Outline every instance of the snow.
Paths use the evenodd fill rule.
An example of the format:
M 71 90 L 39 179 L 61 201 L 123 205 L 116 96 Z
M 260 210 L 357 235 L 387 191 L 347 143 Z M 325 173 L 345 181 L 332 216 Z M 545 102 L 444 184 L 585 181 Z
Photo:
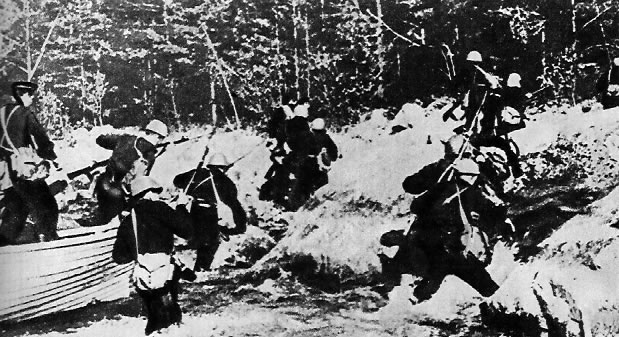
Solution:
M 222 152 L 232 161 L 242 157 L 228 173 L 237 184 L 242 204 L 267 219 L 283 218 L 288 222 L 288 231 L 269 253 L 253 265 L 256 270 L 291 261 L 292 256 L 311 256 L 317 263 L 317 268 L 336 275 L 343 281 L 380 273 L 380 265 L 377 255 L 381 248 L 378 242 L 380 235 L 388 230 L 408 228 L 407 208 L 411 198 L 400 187 L 404 178 L 442 156 L 443 148 L 441 141 L 449 137 L 457 122 L 442 122 L 442 111 L 447 107 L 426 109 L 424 113 L 415 107 L 415 115 L 418 120 L 411 128 L 389 136 L 391 123 L 381 110 L 374 111 L 362 122 L 332 135 L 343 156 L 333 164 L 329 175 L 330 183 L 316 192 L 314 206 L 289 214 L 273 210 L 271 204 L 257 200 L 257 189 L 264 181 L 263 177 L 270 164 L 264 139 L 253 130 L 240 130 L 217 133 L 211 138 L 206 137 L 170 147 L 157 161 L 151 174 L 168 188 L 175 174 L 195 168 L 208 144 L 211 153 Z M 588 331 L 617 331 L 617 319 L 605 313 L 619 306 L 619 278 L 615 272 L 619 255 L 619 231 L 614 227 L 619 221 L 619 189 L 590 206 L 589 213 L 576 216 L 540 244 L 544 251 L 528 262 L 516 263 L 513 256 L 517 248 L 498 244 L 491 264 L 487 269 L 502 288 L 487 302 L 503 313 L 532 314 L 543 324 L 542 311 L 534 290 L 548 302 L 551 315 L 571 329 L 570 316 L 575 307 L 581 311 Z M 619 158 L 617 131 L 619 127 L 619 109 L 584 112 L 578 107 L 533 116 L 526 128 L 512 133 L 523 155 L 546 151 L 561 138 L 574 139 L 601 153 L 594 158 L 603 158 L 603 169 L 592 164 L 603 186 L 614 186 L 605 173 L 614 171 L 607 161 Z M 482 301 L 480 295 L 456 277 L 447 277 L 435 297 L 424 303 L 408 306 L 409 290 L 405 282 L 394 290 L 393 303 L 383 309 L 391 317 L 400 311 L 401 316 L 447 320 L 478 313 L 475 305 Z M 93 142 L 97 135 L 107 132 L 122 132 L 106 126 L 88 131 L 78 130 L 58 147 L 60 164 L 67 170 L 79 168 L 109 156 L 109 151 L 100 148 Z M 189 317 L 181 328 L 172 328 L 165 335 L 198 335 L 211 330 L 233 334 L 239 323 L 212 317 Z M 249 324 L 259 324 L 283 318 L 271 313 L 258 311 L 249 315 L 243 311 L 243 320 Z M 189 131 L 173 133 L 170 138 L 191 137 L 210 132 L 209 128 L 195 128 Z M 126 332 L 133 329 L 142 330 L 143 320 L 125 318 Z M 221 251 L 220 264 L 241 244 L 235 241 L 233 245 Z M 275 284 L 266 282 L 260 288 L 265 292 L 275 292 Z M 253 232 L 252 236 L 261 237 L 263 233 Z

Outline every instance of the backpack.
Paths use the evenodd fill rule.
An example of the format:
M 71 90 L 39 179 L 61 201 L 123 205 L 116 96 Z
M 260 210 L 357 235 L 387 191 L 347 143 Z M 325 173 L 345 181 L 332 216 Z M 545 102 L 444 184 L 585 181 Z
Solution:
M 4 166 L 8 168 L 12 175 L 20 179 L 31 180 L 44 179 L 49 176 L 50 164 L 39 156 L 33 148 L 29 147 L 23 147 L 17 148 L 13 143 L 8 135 L 8 123 L 13 114 L 18 107 L 16 105 L 7 116 L 5 107 L 0 108 L 0 126 L 2 127 L 3 135 L 2 139 L 0 139 L 0 147 L 5 139 L 8 147 L 2 147 L 7 151 L 11 153 L 7 163 Z M 2 181 L 2 188 L 6 184 Z
M 171 255 L 164 253 L 152 253 L 140 254 L 138 247 L 137 224 L 137 219 L 135 214 L 135 210 L 131 210 L 132 221 L 134 232 L 136 252 L 137 259 L 131 276 L 133 283 L 138 290 L 147 291 L 160 289 L 164 287 L 168 281 L 172 280 L 174 269 L 173 259 Z

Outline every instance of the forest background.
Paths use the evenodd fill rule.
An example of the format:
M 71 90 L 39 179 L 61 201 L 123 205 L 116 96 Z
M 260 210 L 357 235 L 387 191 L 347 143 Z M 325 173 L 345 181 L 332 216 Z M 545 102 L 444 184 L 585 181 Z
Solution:
M 453 95 L 451 64 L 455 64 L 456 73 L 469 50 L 478 50 L 484 57 L 484 68 L 504 78 L 512 71 L 521 73 L 526 92 L 544 88 L 536 104 L 573 103 L 595 96 L 594 83 L 613 57 L 619 55 L 619 5 L 616 1 L 584 0 L 314 0 L 141 0 L 7 0 L 0 3 L 0 87 L 3 101 L 10 100 L 11 81 L 32 79 L 40 85 L 38 104 L 40 120 L 58 136 L 69 128 L 111 124 L 117 127 L 140 124 L 151 118 L 159 118 L 176 127 L 217 121 L 230 126 L 257 125 L 268 119 L 268 111 L 286 95 L 311 97 L 313 116 L 327 116 L 332 125 L 343 125 L 356 122 L 364 111 L 378 107 L 394 107 L 418 99 L 426 103 L 439 96 Z

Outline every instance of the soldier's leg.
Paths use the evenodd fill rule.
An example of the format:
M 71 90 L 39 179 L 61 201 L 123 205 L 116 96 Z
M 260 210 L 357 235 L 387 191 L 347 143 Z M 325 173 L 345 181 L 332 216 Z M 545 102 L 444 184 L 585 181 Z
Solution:
M 196 261 L 194 271 L 209 270 L 215 254 L 219 246 L 220 242 L 219 237 L 220 233 L 218 225 L 218 214 L 214 211 L 201 212 L 201 220 L 199 228 L 201 240 L 196 251 Z
M 59 214 L 58 205 L 48 185 L 43 179 L 31 181 L 23 180 L 15 183 L 18 192 L 26 203 L 30 215 L 34 224 L 34 235 L 41 241 L 54 240 L 58 238 L 57 229 Z
M 16 243 L 25 226 L 28 214 L 27 205 L 17 193 L 14 187 L 4 190 L 3 207 L 2 214 L 0 214 L 0 246 Z
M 469 256 L 468 258 L 460 257 L 457 258 L 453 261 L 451 270 L 453 274 L 467 283 L 485 297 L 489 297 L 497 291 L 499 287 L 486 270 L 484 264 L 476 258 Z

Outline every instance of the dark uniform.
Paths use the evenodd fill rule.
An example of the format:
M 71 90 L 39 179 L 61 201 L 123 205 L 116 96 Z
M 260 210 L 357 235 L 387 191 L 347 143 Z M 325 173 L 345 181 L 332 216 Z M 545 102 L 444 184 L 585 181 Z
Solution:
M 259 200 L 272 201 L 279 206 L 287 207 L 288 200 L 288 196 L 290 192 L 291 183 L 289 167 L 283 164 L 286 153 L 284 149 L 280 149 L 276 148 L 271 154 L 270 158 L 272 163 L 271 167 L 268 170 L 264 177 L 266 180 L 259 190 Z
M 220 233 L 227 235 L 232 235 L 244 233 L 246 229 L 247 216 L 237 197 L 237 189 L 233 182 L 218 168 L 210 167 L 185 172 L 176 176 L 173 181 L 176 188 L 186 189 L 188 184 L 187 194 L 195 198 L 191 211 L 191 215 L 195 229 L 195 237 L 191 245 L 197 248 L 197 257 L 194 271 L 209 270 L 215 254 L 220 243 Z M 217 206 L 217 198 L 231 209 L 236 228 L 232 229 L 218 226 L 219 216 Z
M 24 228 L 29 214 L 34 222 L 34 231 L 40 241 L 57 239 L 58 207 L 57 202 L 44 179 L 28 180 L 10 174 L 10 178 L 13 186 L 4 191 L 3 205 L 4 209 L 0 215 L 1 219 L 0 234 L 0 245 L 14 244 Z M 38 121 L 32 108 L 19 104 L 7 104 L 5 108 L 4 118 L 6 129 L 0 127 L 0 160 L 8 162 L 10 168 L 10 157 L 14 150 L 7 139 L 8 138 L 16 148 L 30 147 L 36 149 L 36 153 L 43 159 L 55 160 L 57 157 L 54 151 L 54 145 L 47 135 L 45 130 Z M 21 84 L 29 88 L 33 88 L 32 93 L 37 87 L 30 83 L 18 83 L 13 86 Z
M 412 273 L 421 277 L 421 282 L 414 288 L 414 295 L 420 301 L 427 300 L 436 292 L 446 275 L 455 275 L 469 284 L 484 296 L 490 296 L 499 288 L 485 269 L 485 262 L 472 254 L 466 253 L 462 238 L 464 227 L 464 221 L 462 217 L 466 216 L 468 223 L 484 231 L 489 230 L 504 222 L 506 211 L 505 207 L 490 200 L 484 196 L 478 182 L 469 185 L 458 178 L 437 180 L 450 165 L 449 161 L 443 159 L 421 169 L 418 173 L 406 178 L 403 183 L 404 191 L 415 194 L 425 193 L 415 199 L 411 205 L 411 211 L 418 216 L 396 255 L 391 267 L 397 269 L 397 273 Z
M 98 145 L 106 149 L 113 151 L 105 171 L 97 179 L 95 187 L 95 195 L 97 199 L 98 207 L 97 213 L 98 223 L 103 224 L 108 222 L 126 208 L 126 200 L 127 196 L 123 180 L 127 174 L 131 171 L 135 162 L 142 158 L 146 161 L 148 167 L 150 168 L 154 163 L 157 151 L 155 146 L 143 138 L 132 135 L 126 135 L 108 134 L 97 137 L 96 141 Z
M 604 109 L 608 109 L 619 106 L 619 65 L 611 64 L 610 68 L 601 75 L 596 85 L 597 89 L 601 96 L 601 102 Z
M 286 114 L 283 109 L 283 105 L 278 107 L 274 108 L 269 119 L 267 123 L 266 130 L 269 137 L 276 140 L 276 149 L 282 148 L 286 140 L 286 124 L 287 118 Z
M 172 256 L 174 245 L 174 235 L 190 240 L 193 236 L 193 225 L 190 215 L 184 206 L 179 206 L 174 210 L 164 202 L 146 199 L 139 199 L 132 205 L 137 221 L 138 240 L 139 254 L 163 253 Z M 178 282 L 180 278 L 180 268 L 175 267 L 172 279 L 166 282 L 163 288 L 148 290 L 137 289 L 138 294 L 143 300 L 148 319 L 145 331 L 147 335 L 153 332 L 167 327 L 173 324 L 180 323 L 182 315 L 181 309 L 178 303 Z M 137 260 L 132 216 L 127 216 L 122 221 L 118 231 L 112 254 L 113 259 L 116 263 L 125 264 Z
M 332 139 L 327 133 L 326 130 L 313 130 L 314 142 L 314 147 L 309 155 L 316 157 L 316 161 L 321 161 L 326 166 L 330 166 L 331 162 L 337 160 L 338 156 L 338 150 L 337 146 Z M 319 164 L 317 163 L 314 168 L 314 176 L 311 178 L 313 182 L 313 192 L 328 183 L 328 172 L 321 169 Z
M 287 122 L 286 127 L 286 133 L 287 135 L 286 142 L 291 151 L 285 159 L 284 163 L 293 174 L 295 179 L 292 182 L 291 191 L 288 199 L 288 206 L 290 210 L 295 210 L 302 206 L 312 193 L 313 187 L 312 177 L 314 173 L 315 159 L 310 157 L 311 151 L 316 148 L 315 142 L 306 117 L 296 116 Z

